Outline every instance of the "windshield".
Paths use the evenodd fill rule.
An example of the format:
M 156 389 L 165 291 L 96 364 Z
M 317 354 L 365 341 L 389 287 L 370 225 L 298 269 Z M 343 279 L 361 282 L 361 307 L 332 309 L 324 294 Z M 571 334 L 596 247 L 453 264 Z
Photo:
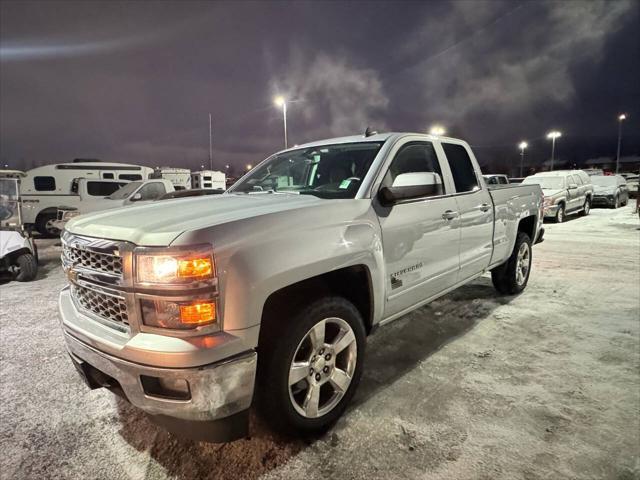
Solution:
M 612 176 L 591 176 L 590 178 L 593 185 L 600 186 L 613 186 L 617 185 L 617 181 L 616 177 Z
M 127 198 L 130 194 L 134 192 L 137 188 L 141 186 L 143 182 L 132 182 L 127 184 L 107 197 L 108 198 L 114 200 L 118 200 Z
M 313 195 L 322 198 L 353 198 L 383 143 L 379 142 L 361 142 L 345 144 L 312 147 L 285 152 L 271 157 L 231 188 L 228 192 L 235 193 L 284 192 Z
M 523 184 L 539 184 L 542 189 L 564 189 L 564 177 L 557 176 L 531 176 L 524 179 Z

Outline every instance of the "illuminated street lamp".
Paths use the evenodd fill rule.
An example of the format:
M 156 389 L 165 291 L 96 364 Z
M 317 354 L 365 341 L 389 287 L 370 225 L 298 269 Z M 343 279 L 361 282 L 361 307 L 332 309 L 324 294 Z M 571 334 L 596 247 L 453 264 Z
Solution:
M 274 99 L 274 104 L 277 106 L 282 108 L 283 112 L 284 134 L 284 143 L 285 149 L 288 148 L 287 131 L 287 106 L 286 99 L 282 96 L 276 96 Z
M 616 174 L 618 173 L 619 169 L 619 164 L 621 148 L 621 143 L 622 125 L 623 121 L 627 119 L 627 114 L 623 113 L 618 116 L 618 120 L 619 124 L 618 129 L 618 142 L 617 147 L 616 168 Z
M 558 131 L 550 131 L 547 135 L 547 139 L 551 139 L 552 141 L 551 165 L 551 170 L 555 169 L 554 168 L 555 148 L 555 143 L 557 138 L 561 137 L 562 133 Z
M 521 162 L 520 163 L 520 177 L 523 177 L 523 168 L 524 150 L 528 147 L 528 143 L 526 141 L 522 141 L 518 146 L 520 149 Z
M 440 125 L 433 125 L 430 129 L 429 134 L 437 136 L 441 136 L 445 135 L 446 131 L 444 127 Z
M 249 171 L 253 168 L 251 164 L 247 164 L 246 166 L 246 170 Z

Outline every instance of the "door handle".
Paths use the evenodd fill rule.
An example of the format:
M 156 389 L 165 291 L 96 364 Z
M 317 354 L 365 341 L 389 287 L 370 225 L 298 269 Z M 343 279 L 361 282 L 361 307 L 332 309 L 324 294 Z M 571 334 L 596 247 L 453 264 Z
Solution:
M 457 216 L 458 218 L 458 212 L 450 210 L 447 210 L 442 214 L 442 218 L 446 220 L 451 220 L 456 218 Z
M 484 203 L 476 207 L 475 208 L 475 209 L 485 212 L 489 211 L 491 209 L 491 205 L 488 204 L 488 203 Z

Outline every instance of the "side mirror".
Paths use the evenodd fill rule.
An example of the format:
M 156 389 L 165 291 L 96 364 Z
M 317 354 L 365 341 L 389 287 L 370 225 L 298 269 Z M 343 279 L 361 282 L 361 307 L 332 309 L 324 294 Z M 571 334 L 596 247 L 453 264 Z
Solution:
M 131 201 L 133 202 L 138 201 L 142 199 L 142 197 L 141 193 L 136 193 L 131 197 Z
M 407 173 L 398 175 L 395 179 L 391 187 L 382 187 L 379 192 L 379 197 L 382 204 L 387 206 L 392 205 L 400 201 L 405 200 L 442 195 L 443 193 L 442 181 L 439 174 L 432 172 L 418 172 L 414 173 Z
M 568 188 L 570 189 L 568 190 L 573 190 L 578 188 L 577 184 L 573 183 L 571 183 Z

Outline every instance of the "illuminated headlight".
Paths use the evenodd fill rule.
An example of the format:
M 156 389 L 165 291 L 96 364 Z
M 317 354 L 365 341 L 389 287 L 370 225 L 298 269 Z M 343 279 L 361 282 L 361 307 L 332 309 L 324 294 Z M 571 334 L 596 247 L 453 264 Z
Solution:
M 212 253 L 175 254 L 170 255 L 165 253 L 155 254 L 144 253 L 136 254 L 136 278 L 138 283 L 163 284 L 181 284 L 188 283 L 199 280 L 205 280 L 213 278 L 214 274 L 214 265 Z

